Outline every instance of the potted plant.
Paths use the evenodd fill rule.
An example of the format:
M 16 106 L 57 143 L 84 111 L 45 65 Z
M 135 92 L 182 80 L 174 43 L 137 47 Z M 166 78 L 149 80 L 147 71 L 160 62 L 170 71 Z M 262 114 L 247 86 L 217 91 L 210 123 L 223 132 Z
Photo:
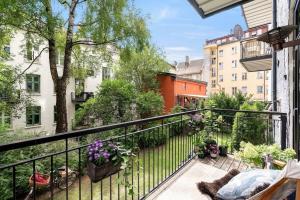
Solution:
M 209 149 L 210 154 L 211 158 L 216 158 L 218 154 L 218 148 L 217 144 L 210 144 L 208 149 Z
M 96 141 L 88 146 L 88 156 L 87 173 L 90 178 L 93 182 L 97 182 L 103 179 L 104 178 L 116 173 L 120 170 L 122 163 L 124 159 L 124 153 L 125 151 L 120 148 L 121 147 L 111 142 L 103 142 L 100 140 L 96 140 Z
M 206 154 L 206 147 L 205 143 L 201 143 L 203 144 L 200 144 L 196 147 L 198 147 L 198 153 L 197 151 L 198 158 L 203 159 L 205 158 Z
M 219 155 L 221 156 L 225 156 L 223 157 L 227 156 L 228 150 L 228 145 L 220 145 L 219 148 Z

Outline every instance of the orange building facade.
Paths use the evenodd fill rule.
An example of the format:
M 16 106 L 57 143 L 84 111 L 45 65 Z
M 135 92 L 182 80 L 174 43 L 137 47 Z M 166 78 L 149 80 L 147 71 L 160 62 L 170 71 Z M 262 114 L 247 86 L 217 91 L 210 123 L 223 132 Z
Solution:
M 189 107 L 190 104 L 199 102 L 198 100 L 206 98 L 206 92 L 207 84 L 206 82 L 190 79 L 179 77 L 175 74 L 169 73 L 162 73 L 158 75 L 158 79 L 160 84 L 160 91 L 162 96 L 163 96 L 165 104 L 165 113 L 169 113 L 174 106 L 179 105 L 183 107 Z

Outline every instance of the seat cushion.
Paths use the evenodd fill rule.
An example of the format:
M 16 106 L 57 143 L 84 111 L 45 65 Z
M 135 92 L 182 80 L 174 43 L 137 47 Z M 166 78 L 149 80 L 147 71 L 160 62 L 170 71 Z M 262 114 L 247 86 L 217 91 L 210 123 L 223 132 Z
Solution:
M 266 185 L 270 184 L 276 180 L 280 175 L 281 171 L 279 170 L 274 170 L 254 169 L 256 170 L 251 170 L 243 172 L 239 174 L 233 178 L 225 185 L 218 191 L 216 196 L 221 199 L 227 200 L 242 199 L 246 199 L 250 197 L 259 187 L 263 187 Z

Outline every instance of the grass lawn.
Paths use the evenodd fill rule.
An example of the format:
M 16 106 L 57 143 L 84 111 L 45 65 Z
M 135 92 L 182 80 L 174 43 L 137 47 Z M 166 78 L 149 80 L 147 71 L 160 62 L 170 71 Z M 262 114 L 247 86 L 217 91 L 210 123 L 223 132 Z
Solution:
M 118 177 L 122 177 L 123 172 L 120 172 L 97 183 L 92 183 L 87 175 L 81 178 L 81 200 L 100 199 L 106 200 L 107 199 L 138 199 L 147 194 L 167 177 L 178 169 L 182 164 L 188 160 L 193 150 L 193 142 L 196 136 L 180 136 L 170 137 L 165 144 L 158 147 L 145 149 L 138 152 L 135 159 L 131 175 L 128 177 L 130 182 L 133 186 L 134 195 L 130 195 L 125 192 L 125 187 L 123 184 L 119 184 Z M 79 180 L 69 189 L 69 199 L 79 199 Z M 66 199 L 66 191 L 60 191 L 54 195 L 54 200 L 62 200 Z M 45 194 L 38 199 L 49 199 L 49 194 Z M 91 194 L 93 195 L 91 199 Z

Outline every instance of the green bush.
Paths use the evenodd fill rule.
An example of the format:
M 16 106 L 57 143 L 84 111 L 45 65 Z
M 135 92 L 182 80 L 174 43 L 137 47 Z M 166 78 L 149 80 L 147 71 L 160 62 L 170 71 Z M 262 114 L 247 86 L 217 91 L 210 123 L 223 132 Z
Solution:
M 140 134 L 137 137 L 138 146 L 141 148 L 155 147 L 161 145 L 165 144 L 168 138 L 167 130 L 165 130 L 162 132 L 160 128 L 159 132 L 157 128 L 155 128 Z
M 256 145 L 265 143 L 267 140 L 268 135 L 267 132 L 267 122 L 265 118 L 267 116 L 254 113 L 248 113 L 238 112 L 240 113 L 236 113 L 232 130 L 232 136 L 233 138 L 232 143 L 233 147 L 238 150 L 240 146 L 240 141 L 250 142 Z M 251 104 L 247 102 L 246 102 L 241 106 L 241 110 L 258 111 L 262 111 L 263 109 L 263 104 L 259 102 L 256 102 Z
M 163 97 L 159 94 L 153 91 L 149 91 L 147 92 L 142 92 L 137 95 L 136 103 L 137 107 L 137 111 L 140 116 L 140 118 L 147 118 L 160 115 L 163 111 L 164 102 Z
M 251 165 L 257 166 L 261 167 L 263 163 L 262 158 L 265 155 L 270 154 L 273 158 L 274 159 L 283 161 L 287 162 L 287 161 L 295 158 L 296 154 L 296 153 L 293 149 L 289 148 L 282 150 L 280 149 L 279 145 L 275 144 L 271 145 L 264 145 L 266 144 L 260 145 L 254 145 L 248 142 L 249 143 L 243 142 L 241 142 L 240 146 L 241 148 L 242 149 L 235 154 L 245 162 Z

